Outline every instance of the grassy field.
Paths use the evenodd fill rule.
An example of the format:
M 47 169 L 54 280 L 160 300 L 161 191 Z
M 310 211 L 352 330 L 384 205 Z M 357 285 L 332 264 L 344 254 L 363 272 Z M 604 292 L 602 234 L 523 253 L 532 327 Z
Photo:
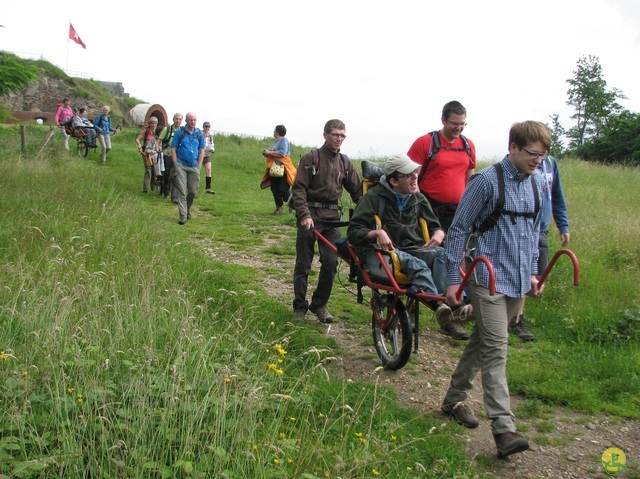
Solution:
M 213 185 L 216 195 L 201 195 L 195 202 L 204 214 L 179 227 L 176 207 L 152 194 L 142 195 L 143 166 L 133 140 L 139 131 L 124 131 L 116 136 L 105 167 L 93 151 L 86 160 L 60 150 L 58 136 L 39 154 L 46 127 L 29 126 L 27 152 L 21 152 L 18 127 L 0 127 L 3 173 L 0 182 L 0 255 L 3 264 L 0 279 L 0 477 L 193 477 L 248 478 L 479 477 L 457 437 L 457 425 L 395 407 L 393 393 L 374 384 L 336 381 L 332 364 L 340 351 L 314 325 L 290 323 L 290 306 L 269 296 L 257 286 L 263 270 L 214 259 L 203 250 L 221 243 L 240 252 L 273 237 L 279 242 L 268 250 L 273 260 L 294 254 L 295 229 L 292 215 L 272 217 L 273 203 L 270 192 L 258 189 L 265 161 L 259 153 L 273 141 L 217 136 Z M 564 161 L 560 164 L 571 218 L 572 248 L 581 260 L 581 285 L 572 288 L 570 265 L 562 260 L 552 274 L 543 298 L 528 301 L 527 310 L 538 341 L 531 344 L 513 343 L 507 368 L 512 392 L 543 403 L 631 418 L 640 418 L 640 323 L 639 170 Z M 331 310 L 356 321 L 368 322 L 367 309 L 337 287 Z M 295 162 L 308 149 L 295 145 L 292 156 Z M 559 247 L 555 231 L 551 248 Z

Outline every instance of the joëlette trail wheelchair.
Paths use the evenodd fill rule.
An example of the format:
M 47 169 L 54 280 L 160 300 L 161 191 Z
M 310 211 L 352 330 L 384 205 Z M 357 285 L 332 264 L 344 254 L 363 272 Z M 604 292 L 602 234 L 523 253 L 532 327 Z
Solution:
M 413 352 L 418 354 L 420 303 L 434 312 L 438 303 L 445 300 L 444 296 L 431 295 L 418 290 L 412 285 L 408 277 L 401 271 L 400 262 L 394 251 L 386 251 L 375 245 L 371 247 L 355 246 L 344 241 L 339 241 L 337 246 L 330 242 L 315 229 L 314 234 L 343 260 L 350 265 L 349 281 L 357 285 L 357 303 L 363 303 L 362 287 L 367 286 L 372 292 L 370 303 L 372 314 L 371 324 L 374 346 L 384 368 L 390 370 L 398 370 L 405 366 Z M 467 262 L 466 269 L 460 269 L 461 282 L 456 294 L 460 301 L 467 284 L 472 277 L 476 267 L 481 266 L 486 268 L 489 276 L 489 289 L 491 295 L 495 294 L 495 274 L 490 261 L 486 257 L 478 256 Z M 540 278 L 539 285 L 543 283 L 561 255 L 568 255 L 573 263 L 574 285 L 579 284 L 579 266 L 575 254 L 569 250 L 564 249 L 557 252 Z M 379 179 L 381 171 L 378 165 L 363 160 L 362 166 L 365 190 Z M 426 223 L 422 227 L 425 243 L 428 241 Z M 335 226 L 347 226 L 347 222 Z M 378 218 L 378 227 L 382 227 Z
M 76 141 L 76 147 L 78 156 L 87 157 L 89 150 L 93 149 L 97 149 L 97 142 L 91 143 L 87 141 L 88 136 L 85 131 L 80 128 L 71 125 L 73 124 L 69 123 L 62 126 L 67 135 Z M 121 126 L 119 124 L 111 134 L 112 137 L 116 133 L 121 130 Z M 96 141 L 99 133 L 97 131 L 94 137 Z

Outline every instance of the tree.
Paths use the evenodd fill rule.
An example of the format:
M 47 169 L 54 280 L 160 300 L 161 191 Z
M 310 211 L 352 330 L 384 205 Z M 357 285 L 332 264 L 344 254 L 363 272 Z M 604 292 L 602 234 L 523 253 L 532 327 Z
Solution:
M 566 132 L 570 142 L 570 147 L 577 148 L 589 140 L 600 136 L 612 116 L 621 112 L 623 107 L 615 100 L 626 98 L 621 91 L 615 88 L 609 92 L 606 88 L 606 82 L 602 76 L 602 69 L 598 57 L 590 55 L 587 57 L 583 56 L 578 60 L 577 68 L 574 72 L 574 78 L 566 80 L 572 87 L 567 91 L 568 97 L 567 104 L 575 109 L 575 113 L 571 117 L 577 124 Z
M 619 115 L 611 117 L 609 122 L 605 127 L 602 135 L 583 145 L 577 149 L 578 156 L 586 160 L 597 161 L 605 163 L 622 163 L 636 166 L 640 165 L 640 114 L 630 112 L 626 110 Z
M 550 116 L 552 123 L 549 128 L 551 131 L 551 145 L 549 153 L 553 156 L 560 156 L 564 151 L 564 146 L 563 142 L 561 138 L 565 135 L 566 131 L 562 126 L 559 121 L 559 114 L 554 114 Z

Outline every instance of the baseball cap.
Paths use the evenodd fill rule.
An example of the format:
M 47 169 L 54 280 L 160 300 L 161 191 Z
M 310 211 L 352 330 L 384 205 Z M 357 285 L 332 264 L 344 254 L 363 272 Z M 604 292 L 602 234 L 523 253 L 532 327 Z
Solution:
M 205 127 L 209 127 L 211 126 L 210 122 L 204 122 L 203 124 L 203 128 Z
M 386 177 L 394 173 L 394 172 L 398 172 L 402 174 L 409 174 L 421 167 L 421 165 L 413 161 L 405 154 L 398 154 L 389 158 L 385 164 L 384 169 Z

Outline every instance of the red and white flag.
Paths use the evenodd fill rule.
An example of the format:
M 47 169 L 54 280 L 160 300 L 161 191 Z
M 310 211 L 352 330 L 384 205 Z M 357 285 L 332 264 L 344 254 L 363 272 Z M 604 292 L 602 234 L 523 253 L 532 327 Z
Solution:
M 76 43 L 80 45 L 85 49 L 86 49 L 86 45 L 83 43 L 78 34 L 70 22 L 69 31 L 69 39 L 73 40 Z

